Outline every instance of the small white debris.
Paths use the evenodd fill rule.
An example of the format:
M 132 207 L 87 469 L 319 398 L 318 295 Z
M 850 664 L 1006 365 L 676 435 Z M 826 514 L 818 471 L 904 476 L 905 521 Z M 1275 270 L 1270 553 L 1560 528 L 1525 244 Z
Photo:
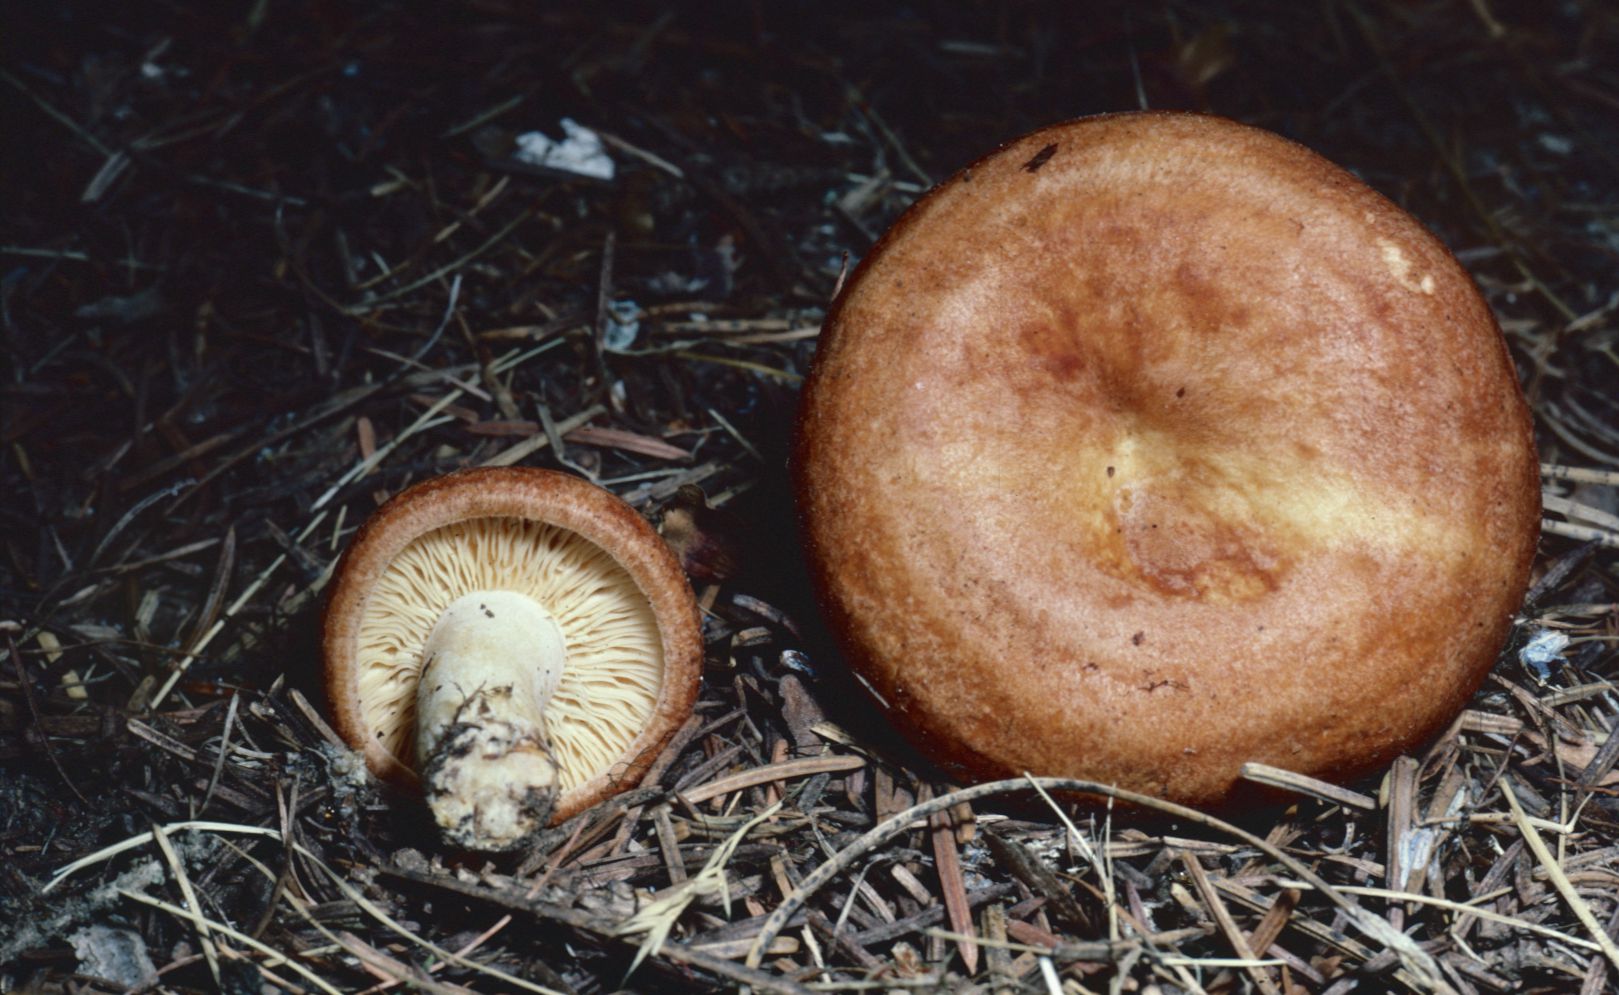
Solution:
M 1520 662 L 1533 673 L 1538 680 L 1544 682 L 1549 676 L 1552 663 L 1562 659 L 1562 651 L 1572 642 L 1566 633 L 1557 630 L 1543 629 L 1536 633 L 1519 652 Z
M 560 124 L 566 137 L 560 143 L 541 132 L 527 132 L 517 136 L 514 158 L 526 164 L 602 180 L 612 180 L 615 174 L 615 165 L 598 134 L 569 118 L 562 118 Z
M 158 973 L 141 936 L 133 931 L 96 924 L 82 929 L 68 937 L 78 959 L 78 966 L 81 973 L 133 988 L 149 985 L 158 979 Z
M 341 792 L 345 788 L 349 793 L 365 788 L 369 781 L 368 768 L 363 756 L 355 751 L 329 744 L 320 744 L 319 752 L 326 763 L 328 772 Z
M 1547 151 L 1560 156 L 1569 156 L 1574 150 L 1574 143 L 1567 137 L 1550 133 L 1542 133 L 1537 136 L 1538 143 Z
M 633 300 L 613 300 L 606 307 L 606 325 L 603 338 L 603 347 L 609 352 L 622 352 L 629 349 L 635 343 L 639 330 L 639 319 L 641 312 L 639 305 Z
M 1408 290 L 1431 295 L 1436 287 L 1431 275 L 1424 274 L 1419 277 L 1413 273 L 1413 264 L 1398 245 L 1386 240 L 1379 240 L 1378 243 L 1384 264 L 1395 281 Z

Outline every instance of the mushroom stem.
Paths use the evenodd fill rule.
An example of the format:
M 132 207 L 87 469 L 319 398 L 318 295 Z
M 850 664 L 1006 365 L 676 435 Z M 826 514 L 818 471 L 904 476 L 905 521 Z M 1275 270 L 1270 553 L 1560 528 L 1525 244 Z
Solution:
M 556 620 L 532 598 L 511 591 L 478 591 L 459 597 L 443 611 L 423 646 L 424 665 L 417 693 L 417 754 L 429 806 L 445 838 L 454 845 L 481 850 L 507 850 L 548 822 L 561 787 L 545 724 L 544 709 L 557 689 L 567 657 L 564 639 Z

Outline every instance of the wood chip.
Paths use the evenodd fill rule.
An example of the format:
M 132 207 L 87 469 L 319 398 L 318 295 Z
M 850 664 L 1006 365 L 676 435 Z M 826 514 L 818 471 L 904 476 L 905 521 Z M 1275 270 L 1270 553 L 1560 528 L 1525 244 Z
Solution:
M 1376 800 L 1370 796 L 1311 777 L 1257 762 L 1247 762 L 1242 765 L 1240 775 L 1245 780 L 1295 793 L 1307 795 L 1329 802 L 1367 811 L 1376 810 Z
M 1201 898 L 1238 957 L 1245 961 L 1255 961 L 1259 959 L 1250 945 L 1247 937 L 1237 925 L 1197 858 L 1190 854 L 1182 854 L 1181 862 L 1191 878 Z M 1265 967 L 1251 964 L 1243 967 L 1264 995 L 1283 995 Z
M 967 900 L 966 889 L 960 864 L 954 825 L 955 821 L 949 813 L 939 813 L 931 818 L 931 837 L 936 869 L 943 899 L 951 929 L 962 937 L 956 943 L 967 976 L 971 977 L 977 973 L 979 947 L 972 939 L 976 932 Z
M 827 756 L 772 764 L 736 773 L 696 787 L 680 790 L 681 797 L 692 804 L 697 804 L 741 790 L 774 781 L 784 781 L 817 774 L 850 771 L 862 768 L 866 763 L 865 758 L 850 756 Z

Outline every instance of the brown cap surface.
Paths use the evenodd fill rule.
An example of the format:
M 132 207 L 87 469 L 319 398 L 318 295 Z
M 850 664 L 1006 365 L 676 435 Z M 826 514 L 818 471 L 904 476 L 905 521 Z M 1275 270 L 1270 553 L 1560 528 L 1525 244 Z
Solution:
M 471 589 L 507 589 L 529 594 L 557 618 L 568 646 L 569 662 L 547 715 L 549 731 L 561 765 L 564 788 L 553 818 L 557 822 L 635 784 L 690 712 L 697 693 L 703 653 L 699 616 L 690 588 L 671 550 L 640 515 L 609 492 L 575 476 L 530 467 L 465 470 L 421 483 L 393 497 L 361 526 L 339 565 L 328 594 L 323 637 L 328 694 L 337 730 L 379 777 L 402 784 L 416 781 L 411 731 L 421 642 L 444 607 Z
M 898 724 L 935 758 L 969 777 L 1039 774 L 1090 778 L 1194 804 L 1225 800 L 1246 760 L 1336 779 L 1374 768 L 1440 730 L 1492 666 L 1523 594 L 1538 532 L 1539 486 L 1530 419 L 1500 332 L 1471 280 L 1442 244 L 1399 208 L 1315 153 L 1267 132 L 1214 117 L 1145 112 L 1077 120 L 1021 137 L 943 183 L 904 215 L 859 267 L 828 317 L 803 402 L 796 465 L 802 526 L 824 609 L 845 653 Z

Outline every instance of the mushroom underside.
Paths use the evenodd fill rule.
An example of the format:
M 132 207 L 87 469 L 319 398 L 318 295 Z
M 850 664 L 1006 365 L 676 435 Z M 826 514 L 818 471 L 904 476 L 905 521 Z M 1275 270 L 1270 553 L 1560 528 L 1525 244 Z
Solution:
M 654 712 L 661 692 L 663 657 L 658 625 L 648 599 L 625 569 L 597 545 L 559 526 L 515 517 L 482 517 L 443 525 L 411 540 L 389 563 L 366 600 L 355 650 L 363 722 L 369 736 L 407 767 L 421 773 L 443 829 L 451 833 L 480 819 L 502 823 L 498 835 L 508 843 L 545 823 L 558 796 L 615 768 Z M 493 816 L 497 794 L 519 810 L 519 816 Z M 437 804 L 437 796 L 462 800 Z

